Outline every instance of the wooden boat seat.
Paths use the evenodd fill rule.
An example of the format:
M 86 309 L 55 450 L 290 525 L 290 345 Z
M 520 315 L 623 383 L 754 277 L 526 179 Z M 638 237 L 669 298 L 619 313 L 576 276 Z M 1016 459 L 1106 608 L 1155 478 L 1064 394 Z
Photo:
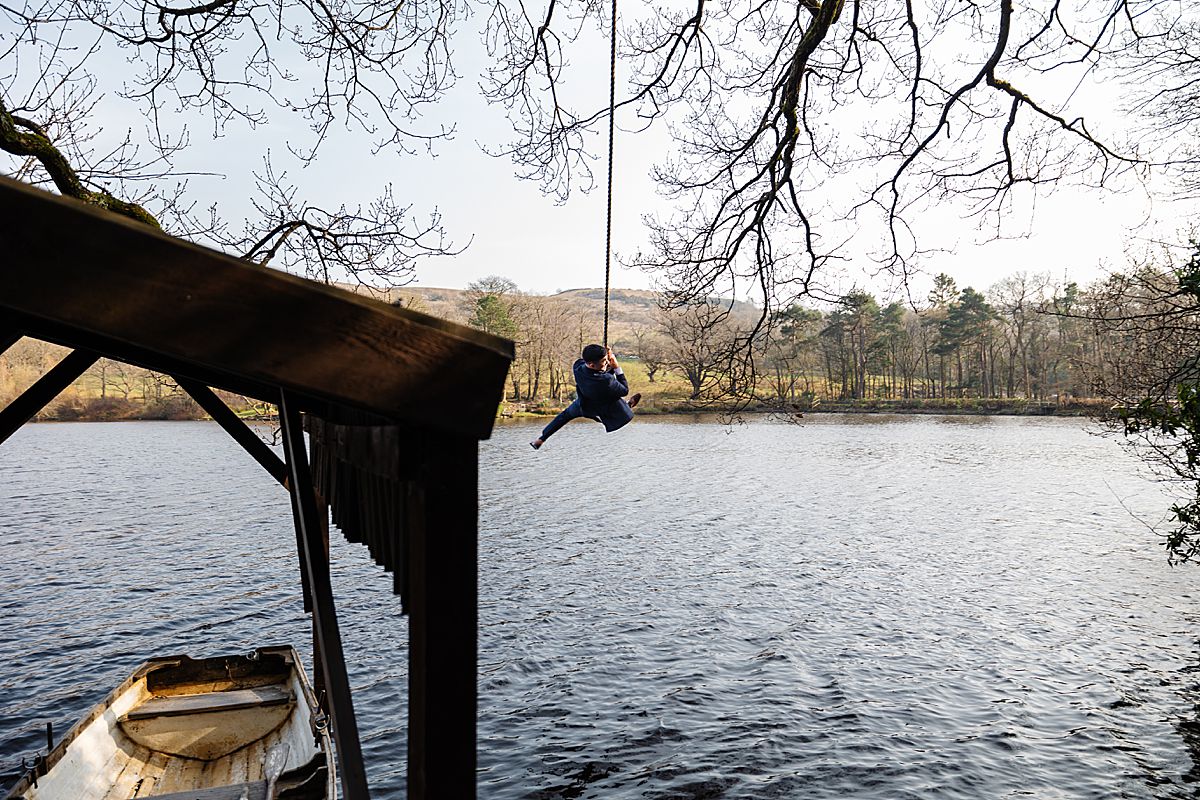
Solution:
M 284 686 L 274 684 L 251 688 L 190 694 L 152 696 L 141 701 L 118 720 L 122 732 L 135 743 L 153 751 L 205 761 L 224 757 L 236 750 L 262 738 L 281 725 L 293 714 L 296 703 L 293 692 Z
M 264 780 L 255 782 L 234 784 L 160 795 L 152 795 L 146 800 L 240 800 L 244 797 L 248 800 L 265 800 L 267 785 Z
M 133 720 L 239 710 L 291 703 L 293 693 L 281 686 L 265 686 L 256 688 L 185 695 L 154 697 L 144 701 L 125 715 L 124 720 Z

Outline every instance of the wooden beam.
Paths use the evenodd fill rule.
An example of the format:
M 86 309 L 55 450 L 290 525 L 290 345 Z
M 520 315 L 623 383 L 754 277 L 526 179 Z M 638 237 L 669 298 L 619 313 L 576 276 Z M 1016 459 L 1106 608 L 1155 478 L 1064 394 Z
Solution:
M 201 383 L 177 376 L 171 377 L 239 444 L 278 482 L 286 487 L 287 483 L 288 468 L 281 458 L 255 434 L 243 420 L 239 418 L 209 388 Z
M 253 264 L 170 237 L 148 226 L 0 177 L 0 253 L 0 305 L 48 327 L 60 341 L 172 374 L 180 374 L 257 397 L 286 388 L 300 404 L 305 397 L 363 409 L 390 419 L 428 425 L 477 438 L 489 437 L 514 350 L 511 342 L 478 331 Z
M 331 586 L 328 554 L 307 457 L 300 417 L 285 390 L 280 397 L 279 410 L 288 469 L 293 510 L 306 568 L 321 671 L 325 684 L 344 800 L 370 800 L 348 677 Z
M 0 324 L 0 354 L 4 353 L 22 338 L 23 334 L 19 327 L 14 323 L 6 321 Z
M 212 367 L 204 367 L 176 358 L 169 357 L 140 346 L 105 338 L 98 335 L 84 335 L 72 326 L 11 312 L 27 336 L 70 349 L 75 349 L 84 338 L 91 344 L 87 349 L 137 367 L 177 377 L 183 377 L 211 387 L 215 387 L 274 405 L 278 402 L 279 387 L 269 385 Z M 327 401 L 299 396 L 296 404 L 303 412 L 326 413 L 335 406 Z M 4 312 L 4 300 L 0 297 L 0 313 Z M 5 268 L 0 263 L 0 273 Z
M 476 797 L 477 630 L 477 496 L 478 442 L 462 437 L 427 437 L 419 452 L 423 458 L 420 480 L 411 485 L 408 507 L 410 552 L 408 597 L 410 642 L 409 691 L 408 791 L 409 800 L 429 800 L 452 797 L 467 800 Z
M 98 355 L 89 351 L 75 350 L 68 354 L 56 365 L 0 412 L 0 444 L 6 440 L 77 379 L 99 359 Z

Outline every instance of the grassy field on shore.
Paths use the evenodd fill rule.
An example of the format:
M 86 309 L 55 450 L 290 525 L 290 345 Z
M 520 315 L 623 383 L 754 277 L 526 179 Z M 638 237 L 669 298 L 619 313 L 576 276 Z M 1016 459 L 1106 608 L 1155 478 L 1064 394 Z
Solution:
M 751 414 L 757 412 L 944 414 L 1059 416 L 1098 416 L 1108 410 L 1108 404 L 1103 401 L 1079 398 L 1043 401 L 1020 398 L 917 398 L 895 399 L 871 398 L 856 400 L 826 399 L 818 398 L 812 401 L 798 397 L 796 402 L 751 404 L 742 410 Z M 644 364 L 634 359 L 621 362 L 632 392 L 643 394 L 637 413 L 645 415 L 727 411 L 729 405 L 692 400 L 690 382 L 675 374 L 659 372 L 651 383 Z M 551 400 L 527 401 L 505 401 L 500 410 L 501 417 L 538 417 L 555 415 L 574 398 L 573 392 L 559 403 Z
M 652 382 L 645 364 L 633 357 L 621 360 L 632 392 L 642 393 L 639 415 L 714 413 L 728 412 L 849 413 L 1053 415 L 1095 416 L 1105 413 L 1107 405 L 1099 401 L 1072 398 L 1061 401 L 1034 401 L 1017 398 L 925 398 L 845 400 L 799 392 L 785 402 L 763 402 L 732 406 L 727 402 L 692 399 L 692 385 L 678 373 L 658 369 Z M 106 361 L 83 376 L 40 413 L 38 419 L 50 421 L 195 420 L 206 418 L 202 410 L 167 377 Z M 60 358 L 59 350 L 47 345 L 32 354 L 39 356 L 16 363 L 0 363 L 5 380 L 0 387 L 0 401 L 8 402 Z M 552 416 L 571 402 L 575 392 L 569 386 L 558 399 L 513 399 L 510 384 L 507 397 L 497 412 L 503 418 Z M 263 419 L 274 415 L 274 407 L 222 392 L 227 403 L 242 417 Z M 810 376 L 797 382 L 821 392 L 826 388 L 822 379 Z

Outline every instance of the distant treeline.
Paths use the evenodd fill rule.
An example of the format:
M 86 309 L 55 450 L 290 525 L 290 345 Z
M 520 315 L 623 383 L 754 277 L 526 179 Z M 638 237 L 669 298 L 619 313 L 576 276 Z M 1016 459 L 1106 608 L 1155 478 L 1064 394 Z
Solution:
M 205 414 L 169 376 L 107 359 L 101 359 L 39 414 L 39 418 L 63 421 L 80 420 L 96 420 L 155 419 L 159 420 L 200 419 Z M 56 364 L 67 351 L 62 347 L 31 339 L 23 339 L 0 356 L 0 405 L 6 404 Z M 274 409 L 258 408 L 244 398 L 221 392 L 222 398 L 244 417 L 267 412 Z
M 669 311 L 652 306 L 640 292 L 633 303 L 615 292 L 611 341 L 646 397 L 648 411 L 730 404 L 799 407 L 833 403 L 868 406 L 882 400 L 899 409 L 962 405 L 965 400 L 1000 400 L 1059 405 L 1096 396 L 1096 386 L 1111 384 L 1106 355 L 1121 344 L 1092 320 L 1097 302 L 1120 303 L 1109 282 L 1082 291 L 1075 283 L 1055 284 L 1048 275 L 1022 272 L 999 282 L 982 293 L 970 287 L 959 289 L 952 278 L 938 274 L 932 292 L 919 303 L 882 303 L 869 292 L 852 291 L 821 307 L 797 304 L 762 321 L 760 312 L 742 303 L 730 310 L 721 301 Z M 570 368 L 584 344 L 601 338 L 603 299 L 570 292 L 548 297 L 523 292 L 510 280 L 494 276 L 471 284 L 449 307 L 436 309 L 460 322 L 515 340 L 517 357 L 510 373 L 506 400 L 523 408 L 548 410 L 567 403 L 575 392 Z M 103 359 L 48 408 L 45 416 L 56 419 L 197 418 L 203 414 L 169 377 Z M 7 402 L 61 358 L 62 348 L 25 339 L 0 358 L 0 401 Z M 251 416 L 271 413 L 241 398 L 228 397 L 241 413 Z M 419 293 L 403 293 L 398 305 L 430 311 Z
M 754 310 L 727 312 L 722 302 L 652 313 L 643 323 L 616 327 L 609 336 L 618 352 L 637 358 L 649 384 L 670 384 L 658 393 L 660 401 L 694 405 L 751 398 L 762 403 L 805 405 L 820 401 L 1010 399 L 1058 403 L 1091 396 L 1095 362 L 1105 344 L 1092 325 L 1078 316 L 1089 297 L 1074 283 L 1056 285 L 1048 275 L 1021 272 L 996 284 L 984 294 L 970 287 L 959 289 L 949 276 L 937 275 L 932 293 L 918 305 L 896 302 L 883 304 L 869 292 L 849 292 L 823 308 L 796 304 L 762 323 Z M 508 400 L 528 403 L 565 401 L 573 392 L 569 368 L 583 344 L 599 337 L 597 315 L 552 297 L 524 294 L 510 280 L 492 278 L 473 284 L 465 296 L 464 322 L 517 341 L 517 360 L 511 373 Z
M 992 286 L 985 295 L 970 287 L 959 290 L 947 275 L 939 275 L 924 305 L 881 304 L 867 292 L 844 294 L 828 312 L 795 306 L 777 316 L 762 353 L 764 380 L 759 388 L 777 398 L 796 399 L 797 391 L 824 399 L 996 398 L 1044 401 L 1091 396 L 1088 363 L 1095 343 L 1090 326 L 1074 316 L 1084 299 L 1074 282 L 1057 288 L 1046 275 L 1019 273 Z

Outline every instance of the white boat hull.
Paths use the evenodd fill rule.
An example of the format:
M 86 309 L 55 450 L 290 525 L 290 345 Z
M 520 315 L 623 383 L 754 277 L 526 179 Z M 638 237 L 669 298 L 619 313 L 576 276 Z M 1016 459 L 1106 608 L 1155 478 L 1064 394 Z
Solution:
M 185 793 L 179 800 L 192 797 L 237 800 L 267 796 L 265 766 L 272 749 L 283 773 L 276 788 L 278 800 L 333 800 L 335 793 L 326 757 L 331 751 L 327 733 L 317 724 L 319 710 L 295 652 L 289 647 L 262 648 L 253 655 L 196 660 L 183 656 L 150 660 L 137 670 L 61 740 L 42 763 L 9 791 L 8 800 L 127 800 Z

